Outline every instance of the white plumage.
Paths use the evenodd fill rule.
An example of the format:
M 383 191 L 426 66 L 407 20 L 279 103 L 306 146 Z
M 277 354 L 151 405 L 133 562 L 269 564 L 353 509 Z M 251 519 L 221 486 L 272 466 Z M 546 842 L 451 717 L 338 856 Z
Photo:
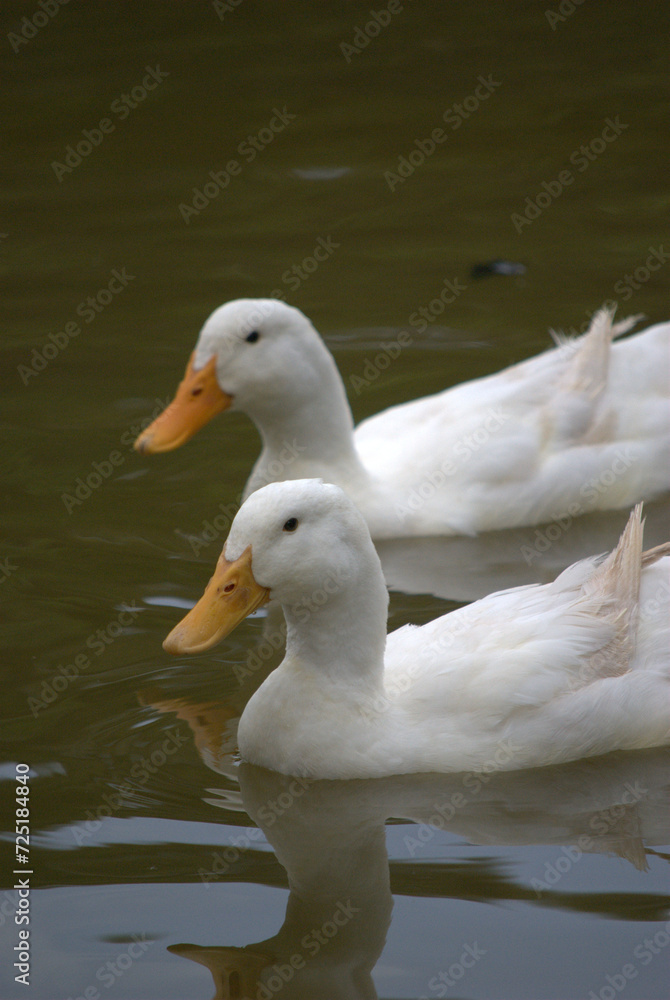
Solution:
M 593 557 L 569 567 L 552 583 L 499 592 L 421 627 L 406 626 L 386 637 L 387 593 L 378 558 L 363 518 L 339 488 L 315 480 L 270 485 L 253 494 L 238 511 L 223 553 L 229 567 L 250 556 L 254 582 L 282 604 L 287 623 L 286 658 L 249 700 L 239 725 L 239 747 L 245 760 L 285 773 L 320 778 L 362 778 L 414 772 L 516 769 L 559 763 L 615 750 L 658 746 L 670 737 L 668 646 L 670 635 L 669 595 L 670 543 L 643 555 L 641 509 L 635 509 L 616 549 L 607 558 Z M 220 589 L 211 591 L 214 604 L 196 611 L 209 629 L 224 603 Z M 173 630 L 183 643 L 189 619 Z
M 616 343 L 612 339 L 632 328 L 637 316 L 614 324 L 612 311 L 600 309 L 584 337 L 559 342 L 553 349 L 505 370 L 381 412 L 354 427 L 342 381 L 332 356 L 310 322 L 301 312 L 279 300 L 235 300 L 218 308 L 204 324 L 194 354 L 194 369 L 199 370 L 215 357 L 218 385 L 232 400 L 231 406 L 248 414 L 257 426 L 264 444 L 247 484 L 245 496 L 269 482 L 317 476 L 342 487 L 362 511 L 374 538 L 474 533 L 542 523 L 595 510 L 627 508 L 670 488 L 669 350 L 670 323 L 659 324 Z M 250 330 L 259 335 L 250 343 Z

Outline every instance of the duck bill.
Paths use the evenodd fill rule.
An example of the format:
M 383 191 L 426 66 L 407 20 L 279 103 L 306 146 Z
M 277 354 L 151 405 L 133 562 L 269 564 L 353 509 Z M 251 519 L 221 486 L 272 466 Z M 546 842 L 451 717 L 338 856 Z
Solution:
M 194 351 L 186 368 L 185 375 L 177 390 L 173 401 L 136 439 L 133 447 L 140 453 L 151 454 L 176 449 L 188 440 L 213 417 L 231 406 L 232 397 L 221 390 L 216 377 L 216 357 L 212 357 L 209 362 L 198 371 L 194 370 Z
M 251 563 L 251 546 L 249 546 L 236 561 L 228 561 L 222 553 L 219 559 L 214 573 L 198 603 L 172 631 L 164 641 L 163 648 L 173 655 L 197 653 L 209 649 L 224 638 L 245 618 L 259 607 L 269 601 L 270 590 L 260 586 L 254 578 Z

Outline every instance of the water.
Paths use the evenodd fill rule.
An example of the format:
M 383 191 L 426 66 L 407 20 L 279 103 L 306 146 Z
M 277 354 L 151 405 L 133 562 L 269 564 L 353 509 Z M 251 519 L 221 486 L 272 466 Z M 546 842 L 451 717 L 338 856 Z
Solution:
M 38 8 L 10 2 L 3 9 L 6 121 L 0 252 L 5 317 L 3 613 L 3 804 L 11 821 L 16 761 L 30 764 L 30 988 L 15 982 L 9 961 L 0 974 L 1 997 L 184 998 L 256 994 L 259 966 L 272 996 L 505 997 L 666 997 L 669 950 L 665 754 L 620 755 L 538 775 L 495 776 L 476 790 L 454 776 L 296 786 L 235 762 L 235 718 L 274 657 L 246 676 L 239 670 L 262 633 L 263 618 L 250 619 L 212 655 L 168 661 L 159 643 L 201 591 L 224 537 L 196 552 L 189 540 L 238 496 L 258 447 L 256 431 L 239 415 L 222 416 L 179 452 L 144 460 L 130 450 L 137 428 L 172 394 L 204 317 L 225 299 L 281 293 L 311 317 L 337 356 L 357 420 L 385 407 L 494 370 L 546 347 L 548 326 L 581 329 L 601 302 L 618 297 L 621 311 L 667 319 L 667 268 L 639 270 L 667 236 L 666 5 L 577 6 L 559 22 L 539 4 L 406 5 L 363 47 L 369 6 L 324 4 L 312 8 L 247 0 L 237 5 L 92 4 L 59 8 L 44 24 Z M 614 514 L 577 523 L 531 565 L 518 558 L 523 537 L 387 545 L 382 555 L 392 584 L 391 627 L 425 620 L 499 586 L 552 577 L 565 562 L 613 543 L 626 515 Z M 17 943 L 13 819 L 3 842 L 0 942 L 5 959 Z M 351 377 L 404 328 L 414 332 L 400 359 L 356 392 Z M 459 292 L 421 334 L 409 319 L 438 296 L 447 280 Z M 497 258 L 525 265 L 525 274 L 473 279 L 472 265 Z M 446 137 L 412 172 L 401 164 L 440 127 Z M 666 534 L 667 504 L 649 508 L 648 542 Z M 101 482 L 87 495 L 76 485 L 95 471 Z M 213 171 L 225 189 L 203 194 Z

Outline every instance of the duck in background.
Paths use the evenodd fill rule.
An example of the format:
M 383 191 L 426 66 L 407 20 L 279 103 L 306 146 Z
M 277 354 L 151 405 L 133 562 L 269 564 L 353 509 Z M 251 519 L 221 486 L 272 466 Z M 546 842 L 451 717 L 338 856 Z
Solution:
M 269 482 L 317 477 L 340 486 L 355 501 L 375 539 L 444 535 L 468 535 L 548 522 L 593 511 L 625 508 L 670 489 L 669 361 L 670 323 L 658 324 L 617 343 L 613 339 L 631 329 L 638 316 L 615 323 L 611 309 L 597 311 L 586 334 L 574 340 L 562 339 L 554 349 L 499 372 L 384 411 L 354 426 L 343 384 L 333 358 L 312 324 L 299 310 L 275 299 L 238 299 L 219 307 L 206 321 L 174 401 L 134 442 L 141 454 L 172 450 L 185 442 L 216 413 L 229 409 L 245 412 L 257 426 L 264 446 L 245 487 L 245 497 Z

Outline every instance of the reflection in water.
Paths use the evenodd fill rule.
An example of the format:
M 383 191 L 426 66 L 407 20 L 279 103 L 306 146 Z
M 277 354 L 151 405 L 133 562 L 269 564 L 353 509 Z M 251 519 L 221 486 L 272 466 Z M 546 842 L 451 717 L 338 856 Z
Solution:
M 387 584 L 391 590 L 412 594 L 428 594 L 456 601 L 473 601 L 498 590 L 538 582 L 550 582 L 568 566 L 579 560 L 614 548 L 628 519 L 629 511 L 611 511 L 564 519 L 545 525 L 483 534 L 473 537 L 401 539 L 375 542 Z M 645 548 L 651 548 L 666 541 L 669 535 L 670 499 L 645 504 Z
M 215 998 L 256 997 L 266 1000 L 280 992 L 284 998 L 376 998 L 372 972 L 384 948 L 393 908 L 393 892 L 421 894 L 417 877 L 408 880 L 409 863 L 389 865 L 384 827 L 388 819 L 413 823 L 403 840 L 412 858 L 442 830 L 479 845 L 570 845 L 528 886 L 513 881 L 486 860 L 464 868 L 462 863 L 418 864 L 415 872 L 431 870 L 429 895 L 459 899 L 518 900 L 542 907 L 624 915 L 628 901 L 606 895 L 560 891 L 560 877 L 585 854 L 616 855 L 644 872 L 653 845 L 667 843 L 670 790 L 668 750 L 653 750 L 591 759 L 560 767 L 519 772 L 443 775 L 409 775 L 369 781 L 319 781 L 292 778 L 246 764 L 238 768 L 242 807 L 265 835 L 288 874 L 290 893 L 283 925 L 274 936 L 242 948 L 189 944 L 172 945 L 169 951 L 208 967 L 215 985 Z M 190 704 L 183 698 L 171 708 L 190 722 L 202 759 L 212 767 L 215 748 L 231 718 L 225 706 Z M 209 803 L 234 808 L 235 793 L 227 789 Z M 662 916 L 663 897 L 646 898 L 655 918 Z M 218 756 L 215 769 L 232 774 L 232 760 Z
M 150 706 L 161 713 L 174 713 L 177 718 L 187 722 L 193 733 L 195 746 L 206 766 L 220 773 L 228 773 L 232 764 L 231 758 L 236 746 L 236 724 L 239 718 L 239 712 L 231 704 L 222 702 L 211 702 L 194 704 L 182 697 L 165 697 L 157 688 L 148 688 L 138 692 L 138 701 L 143 706 Z
M 247 702 L 255 691 L 283 658 L 286 629 L 281 607 L 275 603 L 268 605 L 267 614 L 263 620 L 263 632 L 255 646 L 247 653 L 245 663 L 234 665 L 235 675 L 239 685 L 238 690 L 224 701 L 195 702 L 184 696 L 177 697 L 164 694 L 159 687 L 148 687 L 137 692 L 138 701 L 142 706 L 151 707 L 162 713 L 174 713 L 178 718 L 187 722 L 193 732 L 195 745 L 205 765 L 218 773 L 230 775 L 237 744 L 237 723 Z

